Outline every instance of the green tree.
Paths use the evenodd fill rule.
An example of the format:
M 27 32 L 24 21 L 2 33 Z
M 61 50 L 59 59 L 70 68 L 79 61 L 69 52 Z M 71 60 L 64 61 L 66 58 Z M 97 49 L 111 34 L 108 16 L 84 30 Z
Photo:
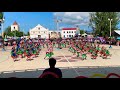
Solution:
M 0 12 L 0 19 L 3 19 L 3 12 Z M 1 24 L 2 22 L 0 20 L 0 31 L 1 29 Z
M 21 36 L 25 35 L 23 32 L 15 30 L 16 31 L 11 31 L 11 27 L 9 25 L 4 31 L 4 36 L 16 37 L 14 36 L 19 37 L 23 37 Z
M 23 32 L 22 32 L 15 30 L 16 31 L 12 31 L 12 35 L 13 35 L 17 37 L 22 37 L 23 36 Z
M 85 31 L 83 30 L 79 30 L 79 31 L 81 35 L 85 33 Z
M 4 36 L 11 36 L 11 27 L 9 25 L 4 31 Z
M 3 12 L 0 12 L 0 19 L 3 19 Z
M 30 36 L 29 30 L 27 33 L 27 36 Z
M 95 13 L 90 13 L 90 21 L 89 26 L 92 28 L 94 36 L 98 36 L 97 35 L 105 37 L 105 36 L 109 36 L 110 34 L 109 35 L 110 31 L 110 20 L 109 22 L 108 18 L 113 19 L 111 24 L 112 36 L 114 35 L 114 30 L 118 29 L 118 27 L 117 27 L 119 19 L 118 18 L 118 12 L 93 12 Z
M 22 37 L 23 36 L 23 32 L 18 32 L 17 38 L 18 37 Z
M 3 19 L 4 13 L 2 12 L 0 12 L 0 19 Z M 3 44 L 3 50 L 5 50 L 4 45 L 4 44 Z M 2 38 L 5 38 L 4 37 L 4 35 L 2 35 Z M 1 25 L 2 21 L 1 23 L 0 21 L 0 27 Z M 3 43 L 5 42 L 4 41 L 4 39 L 3 39 Z M 0 28 L 1 30 L 1 26 Z M 5 33 L 1 33 L 3 34 Z

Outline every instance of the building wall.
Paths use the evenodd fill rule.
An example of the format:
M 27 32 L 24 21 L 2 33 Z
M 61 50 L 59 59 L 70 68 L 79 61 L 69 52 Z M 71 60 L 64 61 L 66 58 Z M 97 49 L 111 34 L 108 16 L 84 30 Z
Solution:
M 17 25 L 11 25 L 11 31 L 15 31 L 15 30 L 19 31 L 19 26 Z
M 53 30 L 55 31 L 49 31 L 50 37 L 51 38 L 57 38 L 61 37 L 61 31 L 57 31 Z
M 49 30 L 44 28 L 45 27 L 43 27 L 39 25 L 36 26 L 36 27 L 30 30 L 30 38 L 39 38 L 37 37 L 45 38 L 49 38 Z
M 75 33 L 76 35 L 76 30 L 62 30 L 62 38 L 70 38 L 70 34 L 72 38 L 73 36 L 74 38 Z
M 33 38 L 38 38 L 39 35 L 41 38 L 48 38 L 48 31 L 39 31 L 35 30 L 37 31 L 31 30 L 30 33 L 30 37 Z

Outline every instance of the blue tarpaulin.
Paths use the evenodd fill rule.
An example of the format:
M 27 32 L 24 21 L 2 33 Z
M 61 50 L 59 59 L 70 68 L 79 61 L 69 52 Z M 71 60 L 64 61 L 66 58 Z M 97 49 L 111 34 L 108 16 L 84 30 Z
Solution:
M 117 37 L 118 40 L 120 40 L 120 37 Z

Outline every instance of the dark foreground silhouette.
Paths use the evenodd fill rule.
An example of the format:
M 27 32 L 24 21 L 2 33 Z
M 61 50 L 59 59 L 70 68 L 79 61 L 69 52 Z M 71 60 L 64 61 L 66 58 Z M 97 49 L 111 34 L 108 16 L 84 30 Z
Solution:
M 56 59 L 52 58 L 49 59 L 49 64 L 50 68 L 44 70 L 42 76 L 41 74 L 40 78 L 62 78 L 62 73 L 60 69 L 59 68 L 55 68 L 56 63 Z

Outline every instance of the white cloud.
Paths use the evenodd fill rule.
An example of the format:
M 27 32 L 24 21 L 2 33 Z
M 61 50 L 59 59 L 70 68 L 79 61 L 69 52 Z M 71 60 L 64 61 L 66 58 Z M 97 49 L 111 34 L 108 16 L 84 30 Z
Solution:
M 88 25 L 89 21 L 89 12 L 55 12 L 54 14 L 55 18 L 56 16 L 61 19 L 62 19 L 62 23 L 73 25 Z

